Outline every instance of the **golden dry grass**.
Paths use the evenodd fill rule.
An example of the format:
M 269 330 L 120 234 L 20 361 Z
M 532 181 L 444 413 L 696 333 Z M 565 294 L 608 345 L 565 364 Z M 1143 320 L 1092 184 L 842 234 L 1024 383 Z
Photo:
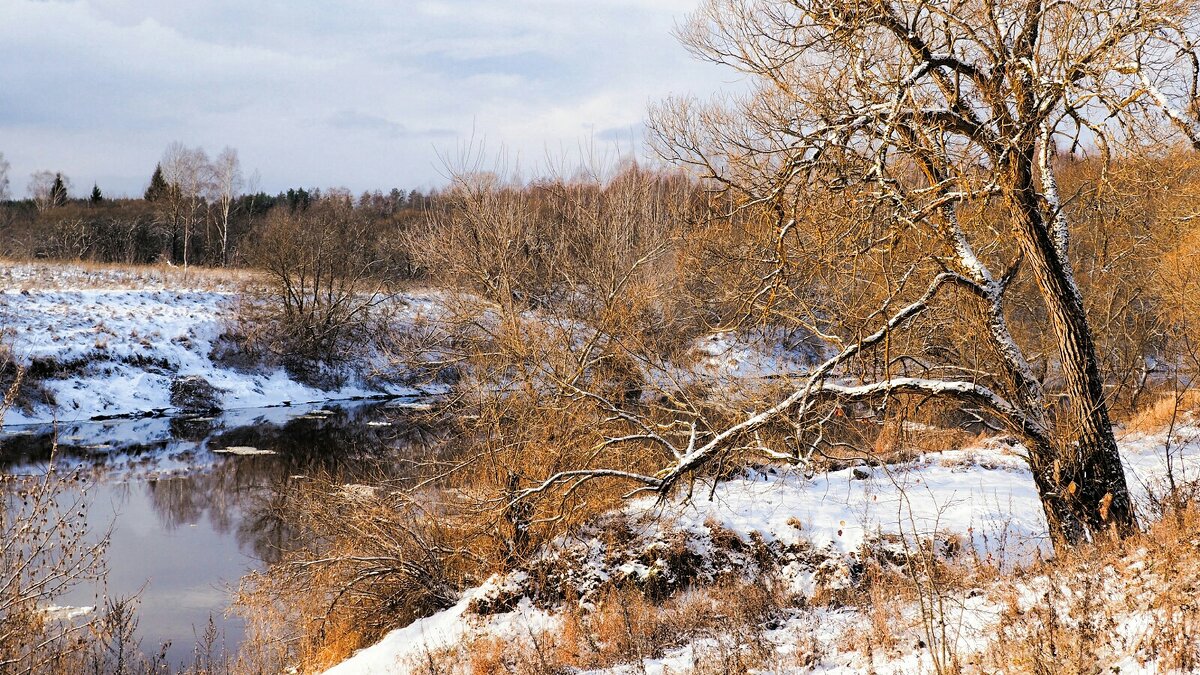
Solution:
M 1161 395 L 1149 405 L 1134 413 L 1125 423 L 1126 430 L 1131 432 L 1150 433 L 1160 431 L 1173 423 L 1178 424 L 1191 418 L 1200 408 L 1200 390 L 1189 389 L 1181 392 L 1169 392 Z
M 137 265 L 64 261 L 21 261 L 0 258 L 0 286 L 18 290 L 138 290 L 143 289 L 196 290 L 236 292 L 246 284 L 256 281 L 262 275 L 258 271 L 241 268 L 210 268 L 193 266 L 185 268 L 163 264 L 151 265 Z
M 697 650 L 693 658 L 693 672 L 743 672 L 765 664 L 772 650 L 765 636 L 766 625 L 781 613 L 788 602 L 787 595 L 759 581 L 731 580 L 727 583 L 688 591 L 662 603 L 652 603 L 637 591 L 610 587 L 591 611 L 574 607 L 563 612 L 557 629 L 546 631 L 529 630 L 511 639 L 484 636 L 440 654 L 435 661 L 446 669 L 438 672 L 477 675 L 564 673 L 617 666 L 663 656 L 669 649 L 705 637 L 711 641 L 706 650 Z

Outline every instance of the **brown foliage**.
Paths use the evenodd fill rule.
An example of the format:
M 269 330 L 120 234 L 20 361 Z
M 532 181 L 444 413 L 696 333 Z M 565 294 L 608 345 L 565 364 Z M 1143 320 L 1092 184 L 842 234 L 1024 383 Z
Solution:
M 266 287 L 249 286 L 242 306 L 249 312 L 245 322 L 262 330 L 266 349 L 284 359 L 336 362 L 348 359 L 368 340 L 374 311 L 387 297 L 395 274 L 384 251 L 385 246 L 360 211 L 354 209 L 348 197 L 331 196 L 321 200 L 304 210 L 275 209 L 262 224 L 257 239 L 246 253 L 248 259 L 266 273 Z
M 787 597 L 768 584 L 732 580 L 725 584 L 696 589 L 659 603 L 651 603 L 638 591 L 609 588 L 592 609 L 569 609 L 562 615 L 560 629 L 548 631 L 529 630 L 510 641 L 484 637 L 440 657 L 452 673 L 491 675 L 498 673 L 565 673 L 585 669 L 608 668 L 662 656 L 668 649 L 709 637 L 715 645 L 695 650 L 691 673 L 741 673 L 762 665 L 771 655 L 771 649 L 764 636 L 765 628 L 780 616 Z

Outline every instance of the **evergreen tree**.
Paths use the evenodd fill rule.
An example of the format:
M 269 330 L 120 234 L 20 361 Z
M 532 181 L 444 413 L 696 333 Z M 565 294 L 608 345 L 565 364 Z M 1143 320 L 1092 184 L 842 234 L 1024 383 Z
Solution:
M 93 190 L 92 189 L 90 200 L 92 204 L 98 204 L 104 200 L 103 194 L 98 186 L 99 185 L 94 183 Z
M 10 197 L 9 190 L 10 182 L 9 177 L 10 163 L 6 161 L 2 152 L 0 152 L 0 200 L 8 200 Z
M 284 198 L 291 211 L 306 210 L 313 201 L 319 199 L 319 191 L 315 190 L 311 192 L 303 188 L 299 188 L 295 189 L 289 188 Z
M 50 201 L 51 206 L 60 206 L 66 203 L 68 196 L 67 188 L 61 173 L 56 173 L 54 182 L 49 193 Z
M 169 187 L 164 177 L 160 162 L 156 167 L 144 196 L 146 201 L 153 202 L 160 200 L 168 195 Z

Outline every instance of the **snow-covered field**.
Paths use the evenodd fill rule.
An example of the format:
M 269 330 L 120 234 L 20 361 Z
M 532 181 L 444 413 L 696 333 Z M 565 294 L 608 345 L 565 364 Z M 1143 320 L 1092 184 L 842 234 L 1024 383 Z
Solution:
M 716 529 L 781 553 L 781 576 L 799 596 L 810 597 L 820 584 L 827 588 L 849 583 L 852 562 L 865 545 L 912 547 L 917 539 L 958 543 L 961 555 L 1005 570 L 1023 566 L 1049 551 L 1044 518 L 1031 476 L 1019 454 L 1021 447 L 991 441 L 977 448 L 926 455 L 906 463 L 870 469 L 849 469 L 806 477 L 794 473 L 750 471 L 742 478 L 695 490 L 696 499 L 659 505 L 648 499 L 630 504 L 621 515 L 633 523 L 639 556 L 614 566 L 614 553 L 585 532 L 547 555 L 571 559 L 580 576 L 572 581 L 586 603 L 588 585 L 616 578 L 670 573 L 652 552 L 671 536 L 683 535 L 692 551 L 711 558 Z M 454 648 L 480 636 L 518 639 L 555 625 L 555 615 L 521 598 L 513 611 L 491 616 L 473 616 L 468 609 L 473 600 L 499 593 L 532 596 L 538 591 L 518 572 L 467 592 L 456 606 L 398 630 L 329 671 L 330 675 L 362 675 L 415 672 L 417 665 L 431 653 Z M 846 647 L 848 632 L 871 629 L 864 612 L 855 607 L 795 609 L 784 623 L 765 632 L 784 665 L 768 672 L 887 673 L 934 672 L 929 650 L 923 647 L 919 610 L 915 602 L 899 611 L 909 623 L 895 628 L 900 637 L 912 637 L 886 653 L 866 654 Z M 1126 473 L 1136 501 L 1144 506 L 1148 495 L 1162 488 L 1167 469 L 1166 434 L 1128 434 L 1121 441 Z M 951 630 L 956 652 L 967 656 L 987 648 L 1002 605 L 982 591 L 956 600 Z M 1188 425 L 1171 435 L 1171 457 L 1177 482 L 1200 478 L 1200 428 Z M 706 645 L 703 638 L 638 664 L 628 664 L 605 673 L 685 673 Z M 1108 655 L 1121 672 L 1156 672 L 1153 656 L 1133 653 Z M 795 667 L 784 667 L 798 644 L 819 644 L 819 658 L 791 659 Z M 1119 629 L 1136 632 L 1146 622 L 1132 611 Z M 1033 603 L 1041 596 L 1029 591 Z
M 299 382 L 282 368 L 236 369 L 214 361 L 211 355 L 219 336 L 229 328 L 237 296 L 237 277 L 221 273 L 185 273 L 155 268 L 117 268 L 9 263 L 0 267 L 0 325 L 5 329 L 3 336 L 17 361 L 31 367 L 30 376 L 42 390 L 30 401 L 5 413 L 5 425 L 172 412 L 171 385 L 178 377 L 199 376 L 218 389 L 220 409 L 252 408 L 345 399 L 413 394 L 419 392 L 387 378 L 367 377 L 368 364 L 349 374 L 343 385 L 330 391 Z M 402 316 L 411 318 L 430 308 L 430 299 L 414 295 L 399 300 Z

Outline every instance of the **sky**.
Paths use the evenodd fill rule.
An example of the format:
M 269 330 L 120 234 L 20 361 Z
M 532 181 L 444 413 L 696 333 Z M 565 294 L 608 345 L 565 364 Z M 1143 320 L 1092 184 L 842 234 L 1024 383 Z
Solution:
M 23 198 L 30 174 L 39 170 L 61 171 L 71 179 L 76 193 L 89 192 L 94 182 L 108 195 L 140 195 L 165 148 L 172 142 L 204 147 L 212 157 L 227 146 L 237 149 L 247 176 L 258 174 L 257 187 L 270 193 L 293 187 L 347 187 L 353 190 L 436 188 L 465 155 L 484 155 L 484 165 L 499 164 L 531 176 L 587 147 L 605 158 L 643 152 L 642 123 L 648 104 L 671 95 L 710 95 L 734 83 L 734 74 L 692 58 L 671 33 L 700 0 L 155 0 L 0 0 L 0 151 L 10 163 L 11 193 Z

